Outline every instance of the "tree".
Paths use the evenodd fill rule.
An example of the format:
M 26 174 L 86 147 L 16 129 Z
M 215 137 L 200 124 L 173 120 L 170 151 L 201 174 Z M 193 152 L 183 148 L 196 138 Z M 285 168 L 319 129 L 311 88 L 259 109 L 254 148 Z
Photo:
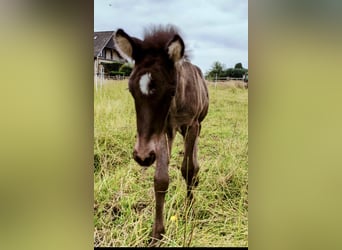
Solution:
M 233 68 L 229 68 L 225 70 L 225 76 L 228 77 L 232 77 L 232 74 L 234 70 Z
M 210 78 L 215 78 L 216 76 L 219 77 L 224 77 L 225 75 L 225 65 L 217 61 L 215 61 L 212 66 L 210 70 L 207 72 L 206 76 Z
M 248 69 L 243 68 L 242 63 L 236 63 L 234 68 L 225 68 L 225 66 L 224 64 L 217 61 L 215 61 L 212 66 L 211 69 L 207 72 L 206 73 L 206 78 L 208 78 L 212 80 L 215 80 L 217 76 L 219 79 L 219 77 L 224 78 L 222 77 L 238 78 L 242 78 L 248 71 Z
M 245 73 L 245 70 L 244 69 L 236 68 L 234 69 L 233 70 L 231 76 L 233 78 L 242 78 Z
M 233 68 L 238 69 L 243 69 L 242 63 L 238 63 L 234 65 L 236 66 Z

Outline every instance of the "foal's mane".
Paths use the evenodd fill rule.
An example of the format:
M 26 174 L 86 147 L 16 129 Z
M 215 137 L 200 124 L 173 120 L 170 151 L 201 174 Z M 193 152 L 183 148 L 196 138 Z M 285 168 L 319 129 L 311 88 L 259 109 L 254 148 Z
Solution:
M 145 28 L 144 33 L 144 37 L 143 44 L 147 47 L 157 49 L 165 49 L 165 48 L 170 40 L 177 34 L 183 38 L 184 37 L 178 27 L 175 26 L 171 24 L 166 24 L 168 25 L 155 25 L 148 27 L 150 28 Z M 186 49 L 185 51 L 184 58 L 189 59 L 189 55 Z

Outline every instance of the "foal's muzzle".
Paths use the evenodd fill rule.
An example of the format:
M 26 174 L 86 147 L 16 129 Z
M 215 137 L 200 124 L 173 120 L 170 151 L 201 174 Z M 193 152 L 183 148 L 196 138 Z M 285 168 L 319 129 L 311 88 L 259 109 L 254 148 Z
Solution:
M 133 155 L 134 160 L 140 165 L 146 167 L 147 167 L 153 164 L 156 158 L 155 150 L 154 152 L 153 150 L 148 153 L 149 154 L 145 156 L 141 155 L 138 154 L 137 150 L 134 150 Z

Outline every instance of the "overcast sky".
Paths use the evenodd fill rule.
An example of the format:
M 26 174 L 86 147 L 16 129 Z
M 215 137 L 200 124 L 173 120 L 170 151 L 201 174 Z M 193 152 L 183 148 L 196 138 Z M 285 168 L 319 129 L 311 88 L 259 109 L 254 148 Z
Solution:
M 248 0 L 138 0 L 94 0 L 94 31 L 103 31 L 116 30 L 120 28 L 124 29 L 129 35 L 142 39 L 145 28 L 151 25 L 168 24 L 174 24 L 180 29 L 182 37 L 186 45 L 186 50 L 190 50 L 190 58 L 192 62 L 200 67 L 204 73 L 211 68 L 212 64 L 216 61 L 223 63 L 227 68 L 234 67 L 236 63 L 241 62 L 244 68 L 248 68 Z

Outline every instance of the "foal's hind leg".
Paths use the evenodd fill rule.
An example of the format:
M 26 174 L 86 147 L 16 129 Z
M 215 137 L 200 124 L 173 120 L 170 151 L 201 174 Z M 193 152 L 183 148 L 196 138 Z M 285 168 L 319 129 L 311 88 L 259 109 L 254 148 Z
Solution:
M 198 179 L 197 175 L 199 170 L 199 166 L 197 160 L 197 141 L 199 133 L 200 128 L 200 124 L 197 122 L 191 126 L 186 128 L 182 128 L 182 134 L 184 137 L 185 148 L 184 157 L 181 169 L 182 175 L 186 181 L 187 185 L 187 196 L 191 201 L 193 198 L 192 189 L 198 185 Z

